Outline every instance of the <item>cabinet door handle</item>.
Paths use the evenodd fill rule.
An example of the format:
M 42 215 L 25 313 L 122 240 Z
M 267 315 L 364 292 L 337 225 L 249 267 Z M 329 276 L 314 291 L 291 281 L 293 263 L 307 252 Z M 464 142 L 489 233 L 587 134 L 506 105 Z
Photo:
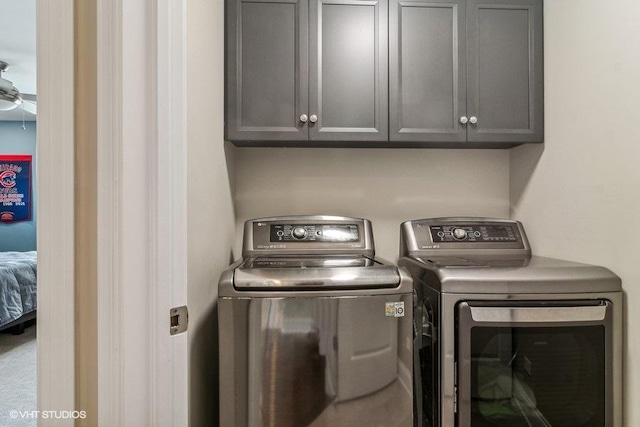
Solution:
M 464 116 L 460 117 L 460 120 L 459 120 L 461 124 L 465 125 L 469 121 L 467 117 L 468 116 Z
M 478 122 L 478 118 L 476 116 L 472 116 L 469 118 L 469 122 L 472 124 L 476 124 Z
M 306 114 L 301 114 L 299 118 L 300 122 L 305 123 L 307 122 L 308 118 Z
M 318 119 L 319 118 L 315 115 L 311 115 L 309 118 L 309 121 L 312 123 L 316 123 Z

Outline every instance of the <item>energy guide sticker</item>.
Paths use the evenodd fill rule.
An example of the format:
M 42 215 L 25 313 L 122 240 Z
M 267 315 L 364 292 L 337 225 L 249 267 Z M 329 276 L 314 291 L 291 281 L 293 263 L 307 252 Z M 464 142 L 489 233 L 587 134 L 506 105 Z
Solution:
M 404 309 L 404 302 L 389 302 L 385 303 L 385 316 L 390 317 L 404 317 L 405 310 Z

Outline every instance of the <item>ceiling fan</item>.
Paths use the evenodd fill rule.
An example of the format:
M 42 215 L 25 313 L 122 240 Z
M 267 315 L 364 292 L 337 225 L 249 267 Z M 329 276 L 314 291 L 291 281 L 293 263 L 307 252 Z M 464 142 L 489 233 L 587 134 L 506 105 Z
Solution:
M 2 74 L 8 69 L 8 65 L 5 61 L 0 61 L 0 111 L 9 111 L 19 107 L 28 112 L 35 115 L 37 110 L 36 95 L 25 94 L 21 94 L 19 90 L 14 86 L 12 82 L 2 77 Z

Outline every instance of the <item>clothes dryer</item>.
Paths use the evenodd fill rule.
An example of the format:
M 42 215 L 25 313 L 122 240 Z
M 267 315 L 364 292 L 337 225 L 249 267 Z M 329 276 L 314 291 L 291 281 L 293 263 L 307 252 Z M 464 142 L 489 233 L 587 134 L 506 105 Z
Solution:
M 547 426 L 622 427 L 622 296 L 620 279 L 606 268 L 562 260 L 533 256 L 522 224 L 518 221 L 483 218 L 436 218 L 408 221 L 401 225 L 401 256 L 398 265 L 408 269 L 413 278 L 417 296 L 415 358 L 416 419 L 419 426 L 465 427 L 506 426 Z

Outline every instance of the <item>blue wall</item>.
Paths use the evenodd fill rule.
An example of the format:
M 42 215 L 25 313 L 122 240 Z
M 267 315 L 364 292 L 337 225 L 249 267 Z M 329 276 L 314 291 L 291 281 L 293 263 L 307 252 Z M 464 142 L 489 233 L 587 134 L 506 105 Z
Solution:
M 36 169 L 36 122 L 25 122 L 26 131 L 22 129 L 23 122 L 6 122 L 0 121 L 0 154 L 30 154 L 33 156 L 32 171 L 32 220 L 13 224 L 6 224 L 0 223 L 0 251 L 25 251 L 36 250 L 36 198 L 37 192 Z

